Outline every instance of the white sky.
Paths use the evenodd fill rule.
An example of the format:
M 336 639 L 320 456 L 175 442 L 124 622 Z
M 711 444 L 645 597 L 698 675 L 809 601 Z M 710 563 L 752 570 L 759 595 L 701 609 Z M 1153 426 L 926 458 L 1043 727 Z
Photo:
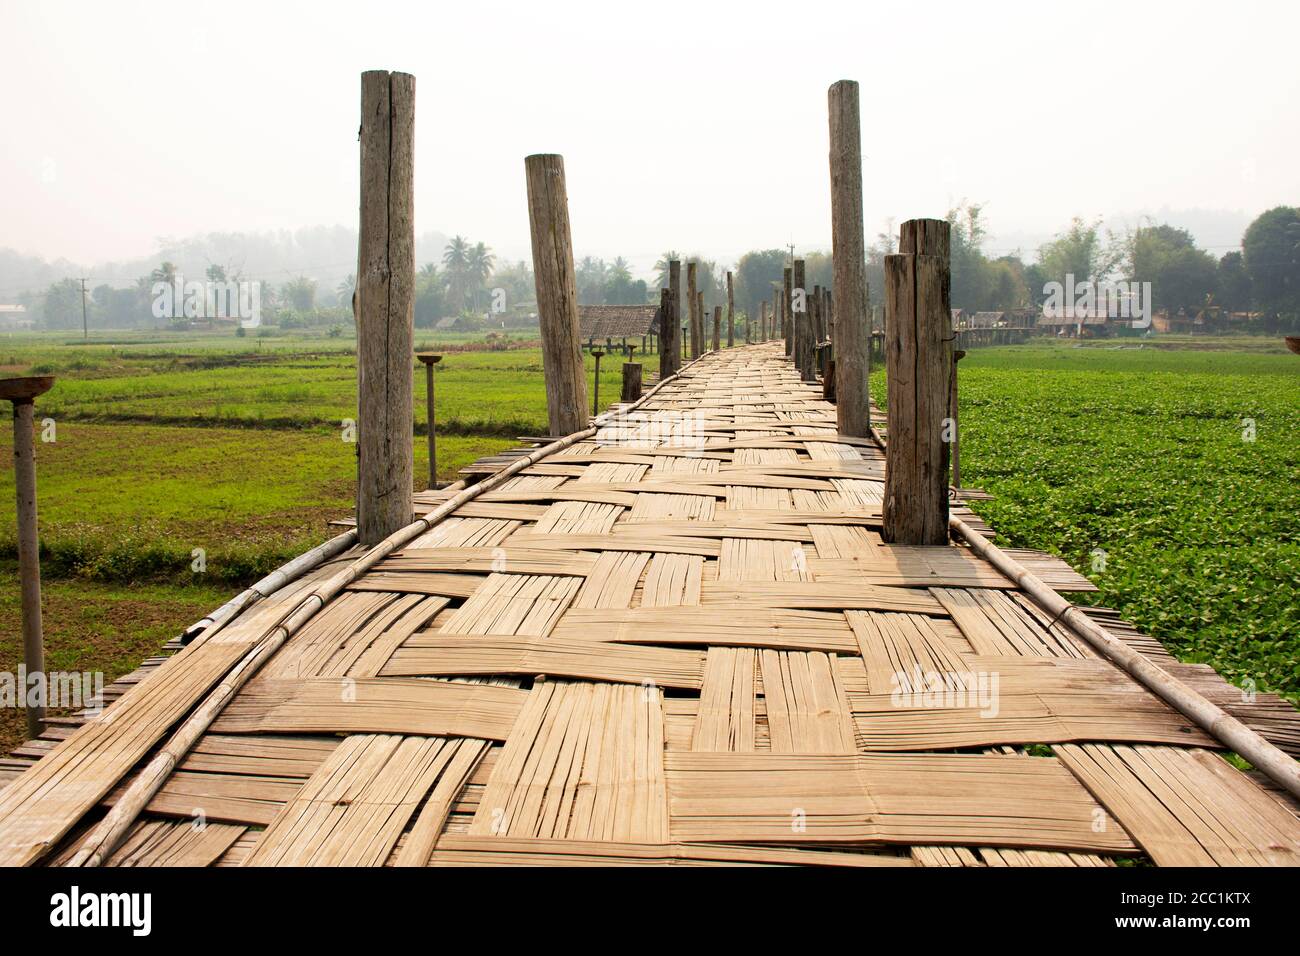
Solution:
M 1300 76 L 1294 56 L 1300 5 L 1125 2 L 1119 4 L 719 2 L 493 3 L 85 3 L 1 0 L 0 246 L 87 263 L 152 254 L 157 237 L 356 223 L 360 71 L 398 68 L 417 75 L 417 229 L 467 234 L 512 259 L 528 254 L 523 156 L 554 151 L 565 155 L 576 252 L 627 257 L 644 273 L 664 248 L 701 252 L 729 261 L 748 248 L 829 243 L 826 88 L 839 77 L 862 83 L 867 241 L 892 217 L 940 216 L 962 197 L 984 202 L 994 252 L 1021 236 L 1054 233 L 1077 214 L 1090 218 L 1163 208 L 1237 211 L 1251 217 L 1271 205 L 1300 202 Z

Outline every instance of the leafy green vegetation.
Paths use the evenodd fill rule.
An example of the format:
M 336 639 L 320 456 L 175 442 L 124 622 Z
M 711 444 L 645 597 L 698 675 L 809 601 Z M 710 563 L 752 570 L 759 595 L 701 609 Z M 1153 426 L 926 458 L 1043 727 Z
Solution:
M 962 362 L 960 378 L 963 484 L 988 490 L 995 499 L 974 506 L 998 531 L 1002 543 L 1057 552 L 1099 585 L 1098 603 L 1116 608 L 1184 660 L 1210 663 L 1231 679 L 1300 699 L 1300 528 L 1300 359 L 1290 354 L 1085 348 L 1052 345 L 970 351 Z

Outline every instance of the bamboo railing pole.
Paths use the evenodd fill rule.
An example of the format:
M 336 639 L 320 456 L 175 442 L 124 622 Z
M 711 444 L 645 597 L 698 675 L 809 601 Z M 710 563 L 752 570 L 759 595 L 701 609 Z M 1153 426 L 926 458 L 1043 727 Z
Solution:
M 988 541 L 958 517 L 949 518 L 950 528 L 979 555 L 1010 579 L 1046 613 L 1065 624 L 1086 643 L 1266 775 L 1294 796 L 1300 798 L 1300 763 L 1139 652 L 1113 636 L 1049 587 L 1040 579 Z

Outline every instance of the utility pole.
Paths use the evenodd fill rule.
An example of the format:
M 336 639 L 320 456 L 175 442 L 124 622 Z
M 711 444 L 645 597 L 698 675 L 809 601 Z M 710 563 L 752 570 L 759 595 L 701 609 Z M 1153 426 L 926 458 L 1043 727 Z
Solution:
M 83 339 L 88 340 L 87 299 L 87 292 L 86 287 L 87 277 L 80 278 L 82 295 L 83 327 Z

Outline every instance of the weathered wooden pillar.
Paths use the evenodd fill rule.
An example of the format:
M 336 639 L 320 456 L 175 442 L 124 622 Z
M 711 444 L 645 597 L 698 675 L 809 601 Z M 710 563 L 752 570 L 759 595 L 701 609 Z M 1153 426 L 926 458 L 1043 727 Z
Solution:
M 794 360 L 802 381 L 810 381 L 814 380 L 812 345 L 812 320 L 810 310 L 810 294 L 806 286 L 805 259 L 795 259 L 793 267 L 792 333 L 794 342 Z
M 54 378 L 49 376 L 30 376 L 0 380 L 0 399 L 12 401 L 14 428 L 14 474 L 16 501 L 23 663 L 28 680 L 15 682 L 15 698 L 24 705 L 28 738 L 35 739 L 43 732 L 49 682 L 45 677 L 35 462 L 34 399 L 54 385 Z M 34 702 L 29 695 L 29 686 L 43 688 L 41 697 Z M 32 675 L 41 675 L 39 684 L 32 685 Z
M 532 247 L 550 436 L 565 436 L 584 429 L 589 419 L 586 382 L 581 350 L 575 274 L 563 157 L 553 154 L 537 154 L 526 157 L 525 161 Z
M 417 352 L 416 357 L 426 368 L 426 407 L 428 450 L 428 471 L 429 475 L 427 488 L 432 491 L 437 487 L 436 466 L 436 417 L 434 367 L 442 358 L 441 354 L 426 352 Z
M 362 111 L 360 137 L 360 221 L 355 313 L 357 329 L 358 399 L 357 440 L 358 473 L 356 519 L 361 545 L 373 546 L 413 521 L 413 366 L 414 244 L 413 163 L 415 78 L 409 74 L 369 71 L 362 74 Z
M 767 334 L 768 316 L 767 303 L 764 299 L 760 304 L 759 330 L 758 335 L 758 341 L 762 342 L 766 340 Z
M 642 367 L 641 363 L 627 362 L 622 365 L 622 386 L 621 401 L 625 403 L 635 402 L 641 397 L 642 389 Z
M 734 326 L 735 322 L 734 307 L 734 279 L 732 271 L 726 272 L 727 296 L 727 347 L 731 349 L 734 345 L 735 333 Z
M 792 267 L 786 267 L 783 271 L 783 294 L 781 314 L 781 327 L 784 340 L 786 358 L 793 358 L 792 311 L 792 300 L 794 284 Z
M 660 374 L 661 380 L 675 374 L 680 368 L 681 349 L 679 343 L 678 334 L 681 317 L 681 261 L 674 259 L 669 262 L 669 279 L 668 298 L 666 303 L 661 297 L 662 314 L 660 352 Z
M 882 537 L 889 543 L 938 545 L 947 542 L 949 449 L 948 414 L 953 360 L 949 300 L 948 223 L 938 220 L 914 220 L 903 224 L 899 254 L 885 257 L 886 327 L 885 347 L 888 385 L 888 432 Z
M 699 303 L 697 292 L 698 272 L 698 262 L 690 261 L 687 265 L 687 283 L 689 335 L 690 341 L 690 359 L 698 358 L 703 349 L 702 336 L 700 327 L 701 319 L 698 313 Z
M 712 343 L 711 344 L 713 351 L 719 351 L 721 338 L 720 334 L 721 326 L 721 317 L 722 309 L 721 305 L 715 305 L 713 316 Z
M 695 315 L 696 319 L 696 326 L 693 332 L 693 336 L 697 336 L 699 340 L 699 346 L 697 351 L 695 357 L 699 357 L 706 349 L 705 326 L 705 310 L 703 290 L 698 290 L 696 294 L 697 298 Z
M 856 81 L 842 80 L 832 84 L 828 91 L 832 225 L 834 362 L 838 433 L 853 437 L 866 438 L 870 430 L 870 402 L 868 386 L 871 336 L 865 264 L 859 100 L 859 87 Z
M 671 288 L 661 288 L 658 343 L 659 352 L 660 380 L 666 379 L 675 372 L 678 353 L 673 349 L 676 341 L 675 330 L 674 305 L 675 297 Z

